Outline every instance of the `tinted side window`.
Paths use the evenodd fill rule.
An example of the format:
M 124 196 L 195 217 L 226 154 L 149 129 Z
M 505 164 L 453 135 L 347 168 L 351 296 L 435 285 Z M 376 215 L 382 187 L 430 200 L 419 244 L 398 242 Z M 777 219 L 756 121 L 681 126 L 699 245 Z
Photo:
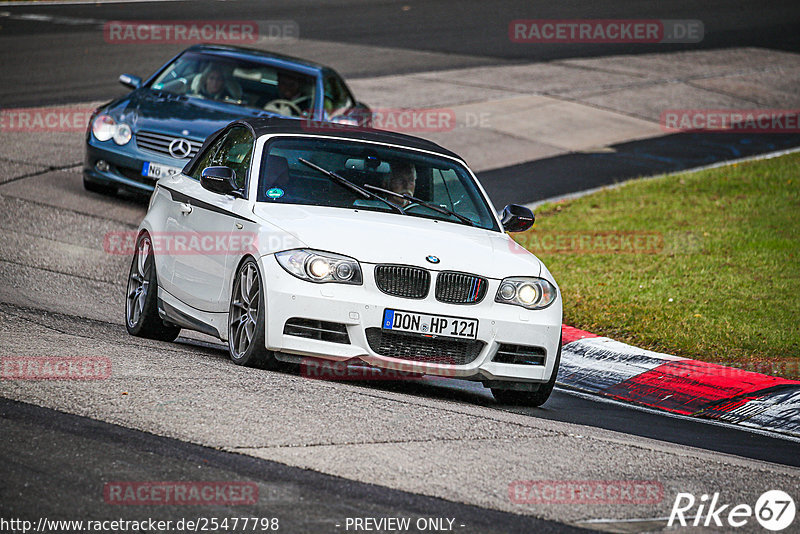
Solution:
M 225 140 L 227 134 L 223 134 L 212 144 L 196 163 L 189 175 L 192 178 L 199 181 L 203 170 L 208 167 L 215 165 L 214 158 Z
M 232 168 L 235 172 L 238 187 L 244 188 L 248 177 L 254 145 L 254 137 L 247 128 L 236 126 L 225 133 L 213 144 L 197 163 L 190 176 L 195 179 L 199 180 L 203 170 L 211 166 L 226 166 Z
M 254 138 L 250 131 L 244 127 L 237 126 L 230 129 L 225 138 L 219 150 L 213 157 L 214 165 L 225 166 L 231 168 L 235 171 L 236 175 L 237 186 L 241 188 L 245 187 L 250 168 L 254 143 Z
M 326 113 L 331 117 L 338 115 L 346 111 L 354 105 L 349 92 L 343 82 L 336 75 L 328 75 L 324 81 L 324 88 L 325 94 L 324 105 Z

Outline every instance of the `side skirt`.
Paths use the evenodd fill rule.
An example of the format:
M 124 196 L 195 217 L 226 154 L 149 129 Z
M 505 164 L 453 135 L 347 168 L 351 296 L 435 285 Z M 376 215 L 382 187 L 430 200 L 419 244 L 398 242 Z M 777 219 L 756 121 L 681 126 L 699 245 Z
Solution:
M 162 320 L 184 328 L 197 331 L 227 341 L 227 313 L 209 313 L 194 309 L 179 300 L 159 287 L 158 302 L 158 312 Z

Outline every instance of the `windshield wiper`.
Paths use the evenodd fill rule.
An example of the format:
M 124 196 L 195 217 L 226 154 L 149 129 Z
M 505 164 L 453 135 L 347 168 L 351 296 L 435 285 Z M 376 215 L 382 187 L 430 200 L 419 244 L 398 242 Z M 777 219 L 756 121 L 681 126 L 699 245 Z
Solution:
M 383 198 L 378 195 L 367 190 L 329 170 L 323 168 L 303 158 L 298 158 L 298 161 L 322 173 L 330 178 L 334 182 L 358 194 L 364 198 L 378 200 L 389 206 L 395 211 L 401 214 L 405 214 L 405 211 L 399 206 Z
M 420 204 L 440 213 L 456 217 L 462 222 L 472 226 L 476 226 L 472 220 L 462 215 L 440 206 L 404 193 L 398 193 L 365 183 L 364 188 L 369 190 L 378 192 Z

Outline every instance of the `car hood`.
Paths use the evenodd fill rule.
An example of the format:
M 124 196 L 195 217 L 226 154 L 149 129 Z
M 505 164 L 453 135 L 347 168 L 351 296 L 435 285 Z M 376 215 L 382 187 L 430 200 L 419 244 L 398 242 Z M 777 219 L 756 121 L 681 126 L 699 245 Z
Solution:
M 266 112 L 223 103 L 144 89 L 140 89 L 108 106 L 107 111 L 114 117 L 125 121 L 136 131 L 144 130 L 176 135 L 200 141 L 238 118 L 256 116 L 269 116 Z
M 518 245 L 504 233 L 469 227 L 464 225 L 411 216 L 352 209 L 265 203 L 258 203 L 254 208 L 255 215 L 289 234 L 310 248 L 347 255 L 365 263 L 392 263 L 418 266 L 436 270 L 451 270 L 472 273 L 498 279 L 509 276 L 539 276 L 543 265 L 535 256 Z M 433 265 L 425 259 L 429 256 L 436 256 L 441 262 Z

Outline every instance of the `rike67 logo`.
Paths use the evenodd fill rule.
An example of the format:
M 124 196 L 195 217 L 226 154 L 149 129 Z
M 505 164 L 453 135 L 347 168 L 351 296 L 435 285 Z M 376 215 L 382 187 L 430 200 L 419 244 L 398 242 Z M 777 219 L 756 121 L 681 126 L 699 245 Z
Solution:
M 691 493 L 678 493 L 668 520 L 668 527 L 678 526 L 727 527 L 738 528 L 750 524 L 753 517 L 765 529 L 776 532 L 784 530 L 794 522 L 796 511 L 795 503 L 790 495 L 780 490 L 770 490 L 762 494 L 757 500 L 753 508 L 748 504 L 723 504 L 720 500 L 720 493 L 715 493 L 710 496 L 704 493 L 698 500 Z

